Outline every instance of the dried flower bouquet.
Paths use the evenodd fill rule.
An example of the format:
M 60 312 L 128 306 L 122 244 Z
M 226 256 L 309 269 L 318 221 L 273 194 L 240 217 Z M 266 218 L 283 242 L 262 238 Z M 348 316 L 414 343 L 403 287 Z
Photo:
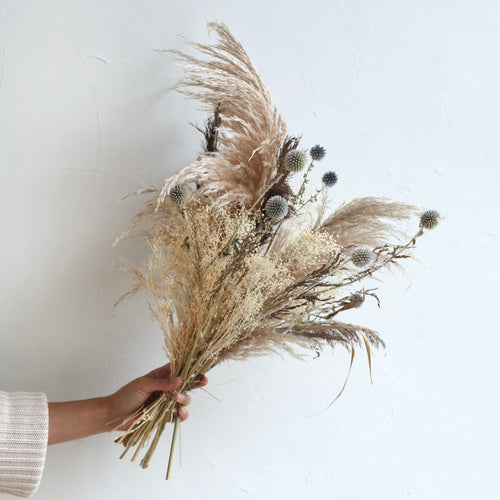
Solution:
M 325 156 L 325 149 L 318 145 L 307 150 L 299 146 L 299 138 L 287 135 L 285 123 L 273 105 L 269 93 L 244 50 L 222 23 L 209 23 L 219 38 L 214 45 L 191 44 L 198 50 L 199 58 L 173 51 L 185 65 L 185 74 L 176 87 L 180 92 L 199 101 L 210 115 L 204 130 L 205 150 L 194 163 L 180 170 L 162 186 L 137 191 L 150 199 L 128 229 L 116 241 L 135 235 L 145 239 L 150 250 L 139 269 L 124 261 L 135 282 L 134 288 L 120 299 L 141 290 L 147 294 L 151 310 L 164 333 L 166 354 L 171 361 L 172 375 L 182 377 L 181 392 L 191 390 L 203 374 L 225 359 L 240 359 L 275 351 L 296 354 L 299 347 L 319 351 L 324 345 L 341 345 L 351 351 L 351 364 L 356 346 L 365 346 L 370 361 L 370 349 L 384 343 L 372 329 L 338 321 L 338 313 L 361 305 L 368 296 L 378 299 L 374 291 L 363 287 L 362 282 L 381 269 L 398 264 L 410 256 L 416 239 L 439 222 L 440 214 L 433 210 L 424 211 L 414 206 L 372 197 L 353 200 L 326 217 L 327 193 L 337 182 L 337 175 L 331 171 L 323 174 L 321 189 L 310 190 L 309 179 L 310 170 Z M 149 446 L 140 464 L 147 467 L 166 424 L 175 420 L 173 444 L 180 419 L 175 417 L 176 403 L 167 392 L 131 416 L 131 426 L 117 441 L 129 449 L 136 446 L 133 461 L 145 446 Z M 397 223 L 416 216 L 421 219 L 415 236 L 406 238 Z M 294 192 L 289 181 L 299 173 L 299 186 Z M 146 223 L 146 229 L 138 230 L 139 223 Z M 172 444 L 167 479 L 170 473 Z

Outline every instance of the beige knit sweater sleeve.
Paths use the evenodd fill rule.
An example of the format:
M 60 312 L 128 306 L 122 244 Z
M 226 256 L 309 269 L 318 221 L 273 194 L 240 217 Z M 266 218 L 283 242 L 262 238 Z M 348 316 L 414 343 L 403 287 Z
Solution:
M 14 392 L 8 393 L 0 391 L 0 491 L 23 497 L 29 497 L 36 491 L 40 482 L 44 467 L 48 438 L 48 405 L 46 395 L 42 393 Z

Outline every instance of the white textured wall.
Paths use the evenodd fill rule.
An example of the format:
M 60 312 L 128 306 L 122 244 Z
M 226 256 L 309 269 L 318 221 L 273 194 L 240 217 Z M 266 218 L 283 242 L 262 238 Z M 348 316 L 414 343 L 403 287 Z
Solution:
M 323 144 L 329 153 L 321 166 L 337 170 L 336 203 L 367 195 L 385 196 L 443 210 L 448 216 L 440 229 L 418 241 L 421 264 L 408 265 L 412 288 L 404 276 L 388 276 L 381 288 L 382 310 L 370 304 L 347 319 L 376 327 L 388 342 L 387 350 L 373 356 L 374 386 L 370 384 L 365 354 L 359 351 L 346 392 L 330 410 L 312 418 L 341 388 L 349 357 L 340 351 L 304 362 L 270 357 L 222 366 L 210 373 L 210 390 L 221 402 L 202 394 L 193 398 L 190 419 L 182 428 L 182 464 L 168 483 L 163 480 L 169 441 L 165 437 L 148 471 L 118 458 L 120 451 L 108 434 L 49 448 L 44 478 L 37 499 L 223 499 L 258 498 L 495 499 L 500 495 L 498 277 L 500 66 L 500 5 L 497 1 L 450 0 L 217 2 L 141 0 L 80 2 L 0 0 L 0 257 L 1 300 L 0 387 L 5 390 L 44 390 L 52 401 L 103 395 L 164 362 L 159 331 L 148 319 L 145 303 L 138 298 L 111 314 L 112 303 L 129 287 L 129 278 L 114 267 L 121 252 L 135 256 L 128 244 L 112 249 L 110 245 L 140 206 L 138 199 L 115 204 L 125 194 L 163 179 L 195 158 L 202 138 L 188 123 L 204 117 L 169 89 L 181 72 L 167 55 L 154 49 L 186 48 L 179 35 L 207 42 L 205 19 L 227 22 L 260 70 L 291 132 L 304 133 L 304 145 Z

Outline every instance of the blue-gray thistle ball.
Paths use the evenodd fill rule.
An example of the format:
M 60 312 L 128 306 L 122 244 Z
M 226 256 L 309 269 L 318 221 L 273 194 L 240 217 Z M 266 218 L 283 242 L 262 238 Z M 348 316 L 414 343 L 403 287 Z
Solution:
M 295 173 L 299 172 L 304 169 L 308 161 L 308 152 L 296 149 L 295 149 L 290 151 L 285 155 L 284 164 L 285 169 L 290 172 Z
M 373 259 L 373 254 L 370 248 L 363 247 L 359 247 L 353 250 L 351 255 L 351 259 L 354 265 L 361 268 L 365 267 L 372 263 Z
M 314 145 L 310 150 L 310 155 L 313 160 L 318 161 L 319 161 L 324 158 L 326 154 L 326 149 L 319 145 Z
M 264 210 L 269 217 L 274 220 L 281 220 L 287 215 L 288 211 L 288 202 L 283 196 L 276 195 L 269 198 L 265 204 Z
M 182 184 L 179 184 L 172 187 L 169 192 L 169 196 L 173 204 L 179 207 L 183 205 L 187 201 L 189 194 L 188 187 Z
M 350 302 L 357 308 L 361 307 L 364 301 L 364 297 L 362 293 L 358 292 L 351 294 L 351 296 L 349 298 Z
M 421 214 L 420 223 L 420 227 L 427 229 L 432 229 L 436 227 L 439 223 L 441 216 L 439 212 L 435 210 L 426 210 Z
M 323 183 L 328 187 L 335 185 L 338 179 L 337 175 L 334 171 L 329 171 L 324 174 L 322 178 Z

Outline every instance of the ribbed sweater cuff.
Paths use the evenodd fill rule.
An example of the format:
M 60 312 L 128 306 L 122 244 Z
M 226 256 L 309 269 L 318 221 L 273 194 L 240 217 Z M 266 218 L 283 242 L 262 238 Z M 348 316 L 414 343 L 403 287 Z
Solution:
M 28 497 L 34 494 L 39 485 L 44 468 L 48 439 L 48 405 L 46 395 L 42 393 L 15 392 L 7 393 L 0 391 L 0 492 L 6 492 L 17 496 Z

